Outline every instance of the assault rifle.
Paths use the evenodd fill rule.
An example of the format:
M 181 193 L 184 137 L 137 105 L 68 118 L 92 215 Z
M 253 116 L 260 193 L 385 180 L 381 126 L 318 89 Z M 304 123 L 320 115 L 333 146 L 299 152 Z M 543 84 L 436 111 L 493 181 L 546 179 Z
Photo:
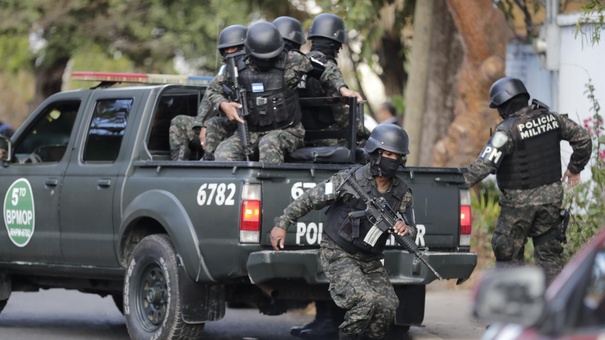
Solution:
M 399 219 L 410 225 L 405 217 L 392 209 L 384 197 L 370 197 L 352 177 L 353 171 L 340 186 L 337 191 L 343 190 L 364 201 L 366 205 L 366 210 L 358 211 L 349 213 L 349 217 L 354 218 L 366 217 L 373 225 L 364 239 L 365 242 L 373 246 L 384 232 L 391 231 L 394 236 L 396 241 L 406 250 L 416 256 L 439 280 L 443 279 L 440 275 L 425 259 L 412 238 L 409 234 L 402 236 L 396 233 L 394 229 L 395 224 Z
M 250 145 L 250 136 L 246 120 L 246 116 L 249 114 L 247 97 L 246 93 L 246 89 L 241 87 L 238 80 L 239 74 L 236 64 L 236 58 L 241 57 L 244 51 L 228 54 L 225 58 L 229 80 L 231 87 L 223 84 L 223 91 L 234 101 L 241 104 L 241 108 L 237 110 L 239 116 L 245 123 L 238 123 L 238 134 L 247 162 L 249 158 L 253 151 Z

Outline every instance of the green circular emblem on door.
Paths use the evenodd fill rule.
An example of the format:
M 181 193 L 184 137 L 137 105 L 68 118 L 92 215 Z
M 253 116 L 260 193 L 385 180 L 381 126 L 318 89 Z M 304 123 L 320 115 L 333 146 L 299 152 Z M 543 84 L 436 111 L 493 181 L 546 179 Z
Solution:
M 19 247 L 23 247 L 27 245 L 33 236 L 35 225 L 35 211 L 33 193 L 28 179 L 20 178 L 13 183 L 6 192 L 4 203 L 4 208 L 3 212 L 4 220 L 8 233 L 9 237 L 14 244 Z

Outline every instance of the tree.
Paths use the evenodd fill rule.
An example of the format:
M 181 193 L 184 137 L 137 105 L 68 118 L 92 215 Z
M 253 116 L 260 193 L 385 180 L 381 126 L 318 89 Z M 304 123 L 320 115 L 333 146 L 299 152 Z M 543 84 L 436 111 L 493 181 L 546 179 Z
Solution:
M 433 149 L 437 142 L 446 135 L 449 127 L 455 117 L 454 110 L 458 94 L 457 87 L 459 74 L 464 54 L 460 36 L 445 1 L 436 1 L 433 9 L 432 22 L 432 33 L 429 54 L 425 57 L 429 62 L 425 100 L 425 110 L 421 117 L 421 126 L 420 147 L 418 155 L 418 166 L 431 166 L 433 162 Z
M 276 0 L 259 0 L 248 2 L 233 0 L 210 0 L 202 4 L 194 0 L 58 0 L 50 2 L 43 0 L 0 0 L 0 34 L 29 37 L 32 42 L 31 55 L 26 66 L 32 68 L 36 81 L 35 94 L 30 106 L 36 106 L 47 97 L 61 89 L 63 75 L 67 64 L 73 55 L 94 45 L 100 46 L 103 53 L 116 58 L 125 57 L 133 61 L 137 71 L 152 73 L 163 72 L 173 72 L 173 60 L 177 55 L 191 61 L 192 66 L 202 74 L 213 74 L 219 64 L 216 49 L 216 39 L 221 29 L 232 24 L 245 24 L 266 16 L 262 9 L 294 14 L 300 12 L 288 2 Z
M 506 49 L 506 25 L 503 13 L 494 8 L 490 0 L 447 0 L 447 4 L 460 34 L 465 54 L 458 82 L 458 97 L 454 111 L 455 117 L 448 129 L 446 136 L 438 141 L 433 152 L 433 166 L 466 166 L 475 160 L 483 145 L 489 136 L 489 127 L 494 126 L 498 119 L 497 113 L 488 107 L 489 97 L 489 88 L 493 82 L 504 75 L 504 64 Z
M 375 0 L 367 1 L 345 0 L 334 1 L 330 0 L 324 0 L 319 3 L 324 11 L 336 14 L 343 18 L 349 31 L 349 40 L 347 44 L 347 51 L 352 59 L 353 65 L 357 66 L 362 62 L 366 62 L 379 77 L 385 86 L 385 91 L 388 97 L 402 97 L 407 78 L 407 73 L 404 67 L 407 61 L 408 43 L 404 33 L 405 29 L 411 30 L 411 22 L 416 2 L 415 0 Z M 361 82 L 357 73 L 357 82 Z

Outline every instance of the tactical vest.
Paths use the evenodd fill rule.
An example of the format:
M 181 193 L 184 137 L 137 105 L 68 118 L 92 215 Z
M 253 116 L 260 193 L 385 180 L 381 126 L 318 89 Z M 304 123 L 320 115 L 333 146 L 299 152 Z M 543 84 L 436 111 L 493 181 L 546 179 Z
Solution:
M 326 68 L 325 65 L 330 59 L 324 54 L 318 51 L 311 51 L 306 54 L 311 60 L 312 70 L 308 72 L 304 87 L 299 89 L 299 94 L 301 98 L 325 97 L 336 95 L 327 93 L 321 82 L 321 77 Z M 309 107 L 302 115 L 302 123 L 306 130 L 315 130 L 326 129 L 336 122 L 335 116 L 333 112 L 335 108 L 327 106 Z
M 513 139 L 514 147 L 511 154 L 506 156 L 499 167 L 496 174 L 498 185 L 501 189 L 530 189 L 556 182 L 561 180 L 561 166 L 560 153 L 561 129 L 558 115 L 545 109 L 536 109 L 524 115 L 509 117 L 501 123 L 497 129 L 507 131 Z
M 348 217 L 349 212 L 365 210 L 366 206 L 363 200 L 355 198 L 351 195 L 346 195 L 343 199 L 337 200 L 326 212 L 327 216 L 325 234 L 333 241 L 350 254 L 355 254 L 360 252 L 373 255 L 381 254 L 384 250 L 389 234 L 385 232 L 381 235 L 376 243 L 373 247 L 365 242 L 364 238 L 372 227 L 372 225 L 367 217 L 355 218 Z M 401 199 L 407 190 L 407 185 L 404 181 L 399 180 L 397 185 L 391 188 L 389 192 L 382 194 L 373 186 L 368 179 L 363 176 L 364 166 L 354 171 L 355 179 L 366 192 L 371 196 L 381 195 L 386 199 L 389 204 L 395 211 L 399 211 L 402 201 Z
M 248 102 L 249 114 L 247 118 L 249 130 L 253 132 L 259 132 L 285 128 L 296 124 L 300 122 L 301 112 L 296 89 L 292 89 L 287 86 L 284 77 L 284 70 L 287 58 L 287 54 L 284 52 L 278 58 L 272 69 L 261 72 L 255 70 L 248 66 L 240 70 L 239 78 L 242 86 L 246 89 Z

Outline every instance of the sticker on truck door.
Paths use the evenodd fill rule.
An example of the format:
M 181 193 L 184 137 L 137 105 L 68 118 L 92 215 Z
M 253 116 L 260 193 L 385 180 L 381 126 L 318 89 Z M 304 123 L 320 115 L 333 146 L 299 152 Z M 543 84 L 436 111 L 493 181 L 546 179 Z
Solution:
M 14 244 L 19 247 L 23 247 L 27 245 L 33 236 L 35 225 L 35 213 L 33 193 L 29 181 L 23 177 L 15 181 L 8 189 L 5 196 L 3 214 L 5 223 L 9 237 Z

